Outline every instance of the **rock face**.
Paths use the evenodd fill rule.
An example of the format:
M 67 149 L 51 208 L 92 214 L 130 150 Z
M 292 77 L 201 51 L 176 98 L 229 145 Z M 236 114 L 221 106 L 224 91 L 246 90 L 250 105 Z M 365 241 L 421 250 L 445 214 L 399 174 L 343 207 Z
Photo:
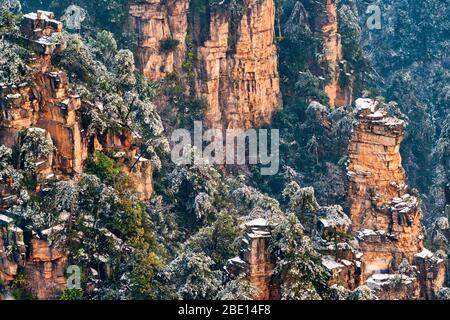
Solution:
M 367 286 L 374 291 L 376 296 L 381 300 L 413 300 L 417 299 L 420 295 L 419 284 L 417 278 L 404 275 L 394 274 L 373 274 L 367 281 Z
M 442 287 L 445 275 L 444 261 L 434 260 L 432 253 L 424 255 L 423 230 L 421 222 L 421 211 L 418 199 L 407 192 L 405 172 L 401 165 L 400 144 L 404 137 L 405 122 L 396 118 L 388 117 L 385 111 L 381 110 L 377 102 L 370 99 L 357 99 L 356 104 L 359 119 L 350 142 L 349 149 L 348 180 L 349 180 L 348 195 L 350 206 L 350 215 L 352 222 L 352 231 L 358 240 L 362 254 L 362 283 L 368 282 L 379 274 L 393 274 L 398 272 L 399 266 L 405 259 L 412 264 L 416 264 L 420 272 L 418 277 L 422 297 L 431 298 L 432 292 L 438 287 Z M 408 299 L 415 290 L 412 283 L 406 282 L 410 285 L 399 291 L 404 293 L 403 298 Z M 387 298 L 386 285 L 380 285 L 378 289 L 383 291 Z
M 148 0 L 144 1 L 133 1 L 130 5 L 129 23 L 128 26 L 129 30 L 136 33 L 138 37 L 137 59 L 139 68 L 146 78 L 153 80 L 159 80 L 174 72 L 181 73 L 182 67 L 186 52 L 186 38 L 188 30 L 188 16 L 189 0 L 171 0 L 167 1 L 159 0 Z
M 19 267 L 23 267 L 25 265 L 26 251 L 24 240 L 23 230 L 15 226 L 12 219 L 0 213 L 0 280 L 6 283 L 10 283 L 18 273 Z
M 30 255 L 25 267 L 25 271 L 30 285 L 29 285 L 33 296 L 40 300 L 44 300 L 57 299 L 60 295 L 66 286 L 65 269 L 67 266 L 67 256 L 55 248 L 51 248 L 47 242 L 43 240 L 33 239 L 30 245 Z
M 314 246 L 317 251 L 323 255 L 322 260 L 322 264 L 330 273 L 329 285 L 338 285 L 350 290 L 353 290 L 361 284 L 361 260 L 362 254 L 359 249 L 357 242 L 348 235 L 350 235 L 351 221 L 340 206 L 334 206 L 330 207 L 323 207 L 318 210 L 317 214 L 318 218 Z
M 208 109 L 205 115 L 206 121 L 210 126 L 219 128 L 223 125 L 229 128 L 249 128 L 271 122 L 272 113 L 282 107 L 278 73 L 277 50 L 274 41 L 275 4 L 273 0 L 244 0 L 245 13 L 241 16 L 232 18 L 224 12 L 211 12 L 209 22 L 208 37 L 198 49 L 197 89 L 198 95 L 208 101 Z
M 23 152 L 21 148 L 24 138 L 28 134 L 42 136 L 50 147 L 49 154 L 38 157 L 35 164 L 36 193 L 40 192 L 42 187 L 48 180 L 59 179 L 76 179 L 83 171 L 83 162 L 97 151 L 103 151 L 114 154 L 114 158 L 124 172 L 128 173 L 135 188 L 142 199 L 149 199 L 153 191 L 152 174 L 152 166 L 150 160 L 137 155 L 141 144 L 140 138 L 127 129 L 101 133 L 96 131 L 90 132 L 83 127 L 80 114 L 81 98 L 71 89 L 67 74 L 53 66 L 51 62 L 51 55 L 56 51 L 64 49 L 64 44 L 58 40 L 58 35 L 62 30 L 62 24 L 54 19 L 53 12 L 38 11 L 24 16 L 21 26 L 22 42 L 35 53 L 30 65 L 30 82 L 18 84 L 14 83 L 0 84 L 0 143 L 12 149 L 18 156 L 13 158 L 17 168 L 23 169 Z M 17 202 L 17 196 L 10 187 L 11 181 L 0 181 L 0 280 L 9 283 L 17 276 L 20 268 L 25 272 L 31 293 L 38 299 L 58 299 L 66 283 L 64 272 L 67 262 L 67 255 L 50 246 L 47 241 L 31 235 L 24 242 L 24 232 L 13 223 L 13 219 L 7 216 L 9 208 Z M 48 230 L 42 231 L 43 236 Z
M 364 257 L 365 278 L 375 273 L 392 271 L 405 258 L 412 262 L 414 255 L 423 250 L 423 237 L 421 221 L 421 213 L 418 200 L 407 193 L 406 178 L 404 169 L 401 165 L 400 144 L 404 137 L 405 123 L 398 119 L 388 117 L 385 112 L 377 108 L 377 101 L 360 99 L 356 103 L 359 114 L 359 121 L 355 128 L 349 147 L 349 156 L 350 162 L 348 166 L 350 213 L 353 231 L 360 241 Z
M 426 249 L 414 256 L 414 264 L 417 266 L 419 273 L 421 296 L 427 299 L 435 299 L 435 293 L 442 287 L 446 280 L 446 266 L 443 260 L 436 257 L 433 253 Z
M 28 245 L 24 241 L 24 234 L 23 230 L 15 226 L 12 219 L 4 215 L 0 214 L 0 280 L 8 285 L 19 274 L 19 270 L 23 269 L 27 282 L 27 288 L 35 298 L 43 300 L 57 299 L 60 295 L 66 286 L 66 281 L 64 271 L 67 266 L 67 256 L 62 252 L 49 246 L 48 242 L 44 240 L 32 239 Z M 27 247 L 29 247 L 29 254 L 27 258 Z
M 348 106 L 352 104 L 353 84 L 352 76 L 347 71 L 347 64 L 343 59 L 343 54 L 341 36 L 338 32 L 338 21 L 336 0 L 312 1 L 313 11 L 313 28 L 317 36 L 322 39 L 324 55 L 327 65 L 327 69 L 324 75 L 326 79 L 326 84 L 324 90 L 329 98 L 331 108 L 335 107 Z M 343 81 L 343 75 L 349 81 Z
M 269 246 L 270 234 L 268 222 L 264 219 L 257 219 L 245 224 L 246 232 L 242 243 L 242 247 L 240 251 L 240 256 L 229 260 L 226 268 L 229 273 L 233 275 L 236 275 L 240 273 L 245 273 L 251 285 L 259 291 L 256 300 L 267 300 L 273 297 L 271 286 L 271 274 L 273 269 L 273 265 L 271 261 L 270 253 L 268 249 Z
M 137 154 L 141 140 L 127 129 L 113 133 L 88 132 L 82 126 L 80 113 L 81 99 L 70 87 L 67 74 L 63 71 L 56 69 L 51 63 L 51 56 L 54 50 L 64 50 L 64 44 L 58 41 L 57 36 L 62 30 L 62 24 L 52 18 L 54 13 L 40 11 L 25 15 L 21 25 L 22 36 L 26 44 L 36 52 L 31 67 L 32 73 L 30 83 L 16 84 L 0 84 L 0 143 L 14 149 L 20 148 L 20 132 L 35 128 L 45 131 L 54 147 L 54 151 L 45 162 L 50 164 L 44 168 L 39 166 L 38 171 L 43 180 L 56 177 L 64 179 L 72 177 L 83 172 L 83 162 L 95 151 L 114 150 L 118 156 L 118 160 L 123 164 L 123 171 L 130 173 L 133 182 L 142 199 L 149 199 L 153 191 L 151 162 L 144 158 L 139 158 Z
M 140 69 L 148 79 L 159 80 L 172 73 L 184 74 L 183 63 L 188 55 L 192 55 L 195 62 L 194 70 L 187 72 L 193 72 L 195 91 L 198 97 L 206 101 L 208 106 L 205 112 L 205 122 L 209 127 L 222 128 L 248 128 L 270 123 L 273 112 L 281 108 L 282 103 L 279 84 L 277 53 L 274 35 L 275 5 L 273 0 L 244 0 L 242 5 L 244 9 L 240 15 L 232 14 L 226 10 L 209 8 L 209 3 L 205 2 L 206 12 L 188 14 L 189 0 L 171 1 L 149 0 L 145 1 L 137 1 L 130 6 L 130 22 L 127 27 L 138 34 L 138 59 Z M 190 38 L 196 39 L 192 48 L 187 49 L 187 44 Z M 188 24 L 192 30 L 188 33 Z

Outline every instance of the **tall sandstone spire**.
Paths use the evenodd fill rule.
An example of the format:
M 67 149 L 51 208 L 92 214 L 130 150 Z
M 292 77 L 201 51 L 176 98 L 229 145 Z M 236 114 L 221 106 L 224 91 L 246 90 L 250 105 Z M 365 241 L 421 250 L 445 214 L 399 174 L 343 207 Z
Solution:
M 145 77 L 154 80 L 159 80 L 174 72 L 182 75 L 185 71 L 182 67 L 186 54 L 194 54 L 196 63 L 194 67 L 196 96 L 208 103 L 205 113 L 205 121 L 209 127 L 224 128 L 248 128 L 263 125 L 271 122 L 273 112 L 281 108 L 282 102 L 279 81 L 277 57 L 277 49 L 275 43 L 275 4 L 273 0 L 243 0 L 243 12 L 235 13 L 219 8 L 214 9 L 206 6 L 205 12 L 189 12 L 189 0 L 174 1 L 148 0 L 146 1 L 135 1 L 130 7 L 130 31 L 138 33 L 138 64 Z M 194 39 L 195 46 L 188 53 L 187 44 L 188 39 Z M 163 44 L 168 44 L 174 39 L 174 48 L 166 51 Z M 188 33 L 190 19 L 195 24 Z
M 351 83 L 344 85 L 341 82 L 342 73 L 344 68 L 343 52 L 341 36 L 338 32 L 338 17 L 336 0 L 322 0 L 313 2 L 314 10 L 314 28 L 317 35 L 322 39 L 323 45 L 324 57 L 328 65 L 328 68 L 326 76 L 327 80 L 324 90 L 330 101 L 331 108 L 352 105 L 353 84 Z
M 356 104 L 359 115 L 359 121 L 355 127 L 349 148 L 349 163 L 348 167 L 350 212 L 352 223 L 353 233 L 361 239 L 361 246 L 364 254 L 365 274 L 369 277 L 372 273 L 393 271 L 405 258 L 412 262 L 415 254 L 421 252 L 423 248 L 423 234 L 421 222 L 421 212 L 418 199 L 408 193 L 405 172 L 401 164 L 400 145 L 404 137 L 405 122 L 401 120 L 387 116 L 386 112 L 378 108 L 378 102 L 368 99 L 358 99 Z

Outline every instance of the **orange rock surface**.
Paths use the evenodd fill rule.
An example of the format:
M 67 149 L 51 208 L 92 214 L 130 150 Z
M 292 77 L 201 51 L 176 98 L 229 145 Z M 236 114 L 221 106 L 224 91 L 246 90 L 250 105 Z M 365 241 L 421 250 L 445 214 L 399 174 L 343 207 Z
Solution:
M 176 71 L 180 74 L 186 51 L 186 37 L 188 30 L 188 16 L 189 0 L 171 0 L 167 1 L 159 0 L 147 0 L 145 1 L 135 1 L 130 5 L 129 22 L 127 27 L 129 31 L 137 34 L 138 40 L 137 59 L 139 68 L 146 78 L 153 80 L 159 80 Z M 161 44 L 168 40 L 174 40 L 179 42 L 173 50 L 166 52 L 161 49 Z
M 232 22 L 226 14 L 220 13 L 213 13 L 210 18 L 208 39 L 198 49 L 198 54 L 200 65 L 197 71 L 197 94 L 208 102 L 208 108 L 205 115 L 206 121 L 211 127 L 244 128 L 256 127 L 271 122 L 272 114 L 282 106 L 280 90 L 277 57 L 277 50 L 274 37 L 275 5 L 273 0 L 258 1 L 254 0 L 245 0 L 244 5 L 246 9 L 240 21 Z M 236 23 L 235 34 L 230 33 L 230 23 Z
M 400 145 L 404 137 L 405 123 L 401 120 L 387 116 L 386 112 L 378 108 L 378 102 L 368 99 L 358 99 L 356 103 L 359 114 L 359 120 L 355 127 L 349 147 L 349 162 L 348 166 L 350 213 L 353 233 L 359 238 L 362 252 L 364 253 L 363 266 L 365 278 L 375 273 L 394 271 L 404 258 L 412 263 L 415 254 L 423 250 L 423 234 L 421 220 L 421 212 L 419 202 L 415 197 L 408 194 L 407 189 L 405 172 L 401 164 Z

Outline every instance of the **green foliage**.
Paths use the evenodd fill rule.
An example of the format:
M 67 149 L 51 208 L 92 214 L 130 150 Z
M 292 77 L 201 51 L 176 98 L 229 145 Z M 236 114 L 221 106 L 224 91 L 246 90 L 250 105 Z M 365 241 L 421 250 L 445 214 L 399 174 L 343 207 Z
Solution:
M 96 58 L 106 64 L 110 64 L 113 58 L 118 52 L 118 46 L 116 40 L 111 32 L 104 30 L 97 32 L 96 36 L 93 39 L 92 37 L 88 38 L 87 43 L 95 50 Z
M 118 177 L 120 173 L 120 169 L 117 163 L 106 155 L 100 152 L 96 152 L 93 156 L 89 157 L 86 163 L 86 173 L 90 173 L 95 175 L 103 180 L 113 180 Z
M 203 99 L 199 99 L 195 97 L 192 92 L 188 92 L 184 82 L 180 77 L 175 74 L 170 74 L 162 81 L 162 89 L 171 107 L 176 108 L 176 118 L 174 121 L 176 127 L 189 129 L 193 127 L 194 121 L 201 121 L 203 118 L 204 111 L 207 107 L 207 103 Z M 188 79 L 188 81 L 194 81 L 194 74 L 188 73 L 188 77 L 193 77 Z M 186 59 L 184 67 L 191 66 Z
M 1 44 L 0 57 L 0 82 L 7 83 L 20 84 L 25 82 L 28 80 L 30 68 L 26 65 L 30 57 L 30 53 L 25 49 L 19 46 L 7 41 L 6 41 Z
M 210 257 L 202 253 L 194 253 L 189 251 L 182 254 L 170 263 L 168 267 L 161 274 L 162 280 L 161 290 L 159 299 L 207 300 L 211 300 L 216 297 L 220 289 L 220 273 L 216 271 L 212 271 L 210 267 L 213 263 Z
M 189 240 L 186 246 L 188 249 L 197 252 L 202 252 L 212 258 L 215 263 L 215 267 L 219 269 L 225 264 L 227 260 L 237 255 L 239 247 L 239 242 L 241 235 L 241 231 L 238 226 L 238 221 L 236 216 L 231 212 L 222 212 L 217 215 L 216 221 L 213 222 L 211 226 L 208 226 L 201 229 L 193 236 Z
M 73 288 L 65 288 L 62 294 L 59 299 L 60 300 L 83 300 L 83 292 L 81 289 Z
M 327 276 L 326 272 L 321 263 L 320 256 L 313 248 L 312 243 L 309 237 L 305 235 L 303 227 L 294 214 L 291 214 L 278 224 L 272 232 L 273 238 L 271 249 L 278 262 L 274 270 L 274 278 L 283 283 L 281 295 L 283 299 L 294 300 L 313 300 L 320 299 L 320 293 L 324 291 L 327 286 L 326 282 Z
M 18 23 L 21 19 L 22 16 L 20 12 L 20 3 L 18 8 L 14 8 L 13 4 L 9 1 L 2 0 L 0 3 L 1 6 L 0 11 L 0 31 L 1 43 L 5 35 L 11 35 L 17 31 L 17 27 Z
M 67 7 L 73 4 L 82 7 L 87 13 L 87 19 L 82 25 L 82 30 L 108 30 L 113 33 L 120 43 L 122 43 L 122 38 L 125 40 L 129 35 L 123 33 L 123 26 L 128 16 L 128 12 L 129 0 L 99 0 L 95 1 L 83 0 L 52 0 L 47 2 L 47 9 L 56 13 L 56 16 L 62 16 Z M 28 11 L 42 9 L 42 4 L 40 0 L 31 0 L 26 1 L 24 10 Z
M 437 293 L 437 298 L 438 300 L 442 300 L 449 301 L 450 299 L 450 288 L 444 287 L 440 289 L 439 290 Z
M 227 283 L 223 289 L 218 293 L 217 300 L 254 300 L 259 292 L 256 288 L 252 287 L 249 281 L 243 277 L 239 277 Z
M 348 296 L 347 300 L 378 300 L 378 299 L 374 294 L 374 293 L 369 287 L 365 286 L 361 286 L 357 288 Z
M 243 0 L 191 0 L 190 5 L 192 12 L 198 15 L 202 15 L 208 12 L 208 10 L 215 11 L 224 12 L 243 11 L 245 8 Z
M 10 285 L 14 299 L 19 300 L 30 300 L 32 299 L 32 295 L 28 288 L 29 284 L 29 281 L 27 277 L 23 272 L 19 272 L 11 282 Z
M 170 38 L 168 38 L 160 40 L 160 53 L 167 54 L 175 51 L 179 44 L 179 40 Z
M 361 37 L 361 30 L 358 13 L 355 2 L 356 1 L 350 0 L 340 1 L 338 5 L 338 30 L 342 37 L 343 58 L 349 63 L 349 70 L 341 70 L 340 84 L 344 87 L 349 83 L 351 77 L 355 77 L 355 80 L 353 84 L 354 92 L 354 97 L 360 97 L 363 91 L 367 86 L 372 73 L 373 73 L 369 60 L 367 59 L 360 43 Z
M 6 291 L 6 287 L 3 281 L 0 279 L 0 295 L 4 294 Z

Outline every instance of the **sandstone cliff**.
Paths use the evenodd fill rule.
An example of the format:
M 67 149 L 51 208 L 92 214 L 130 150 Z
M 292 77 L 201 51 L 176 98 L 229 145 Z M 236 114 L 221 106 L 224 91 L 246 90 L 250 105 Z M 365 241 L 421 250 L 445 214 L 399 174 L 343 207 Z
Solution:
M 22 147 L 28 137 L 42 136 L 40 143 L 46 144 L 49 152 L 30 158 L 34 161 L 31 172 L 37 186 L 30 188 L 29 193 L 38 195 L 42 188 L 48 181 L 75 179 L 83 172 L 85 160 L 96 151 L 104 151 L 115 154 L 115 160 L 123 171 L 129 174 L 131 182 L 142 199 L 149 199 L 153 190 L 151 161 L 138 155 L 142 142 L 138 136 L 126 128 L 120 130 L 101 132 L 97 130 L 90 131 L 83 127 L 81 119 L 81 109 L 82 99 L 71 87 L 66 73 L 54 67 L 51 62 L 51 56 L 56 51 L 64 50 L 64 43 L 57 38 L 63 27 L 61 23 L 55 20 L 52 12 L 39 11 L 25 15 L 21 25 L 22 43 L 35 52 L 29 66 L 30 70 L 29 81 L 25 83 L 0 83 L 0 144 L 12 148 L 14 155 L 14 165 L 19 169 L 26 170 L 27 153 L 32 151 Z M 41 230 L 42 236 L 30 231 L 26 241 L 24 237 L 24 231 L 15 225 L 9 211 L 13 205 L 17 204 L 18 196 L 11 186 L 14 181 L 1 181 L 0 189 L 0 279 L 8 284 L 21 272 L 26 275 L 27 287 L 36 299 L 57 299 L 66 285 L 64 272 L 68 261 L 67 253 L 50 246 L 45 239 L 47 234 L 54 229 Z
M 229 128 L 247 128 L 266 124 L 271 122 L 272 113 L 281 107 L 281 97 L 279 85 L 277 54 L 274 36 L 275 5 L 273 0 L 244 0 L 245 9 L 242 16 L 232 17 L 228 14 L 223 12 L 211 12 L 207 30 L 208 36 L 206 40 L 198 49 L 198 55 L 199 65 L 196 71 L 197 77 L 197 94 L 208 102 L 208 108 L 205 117 L 208 124 L 215 127 L 219 127 L 223 124 Z
M 14 149 L 20 148 L 20 133 L 32 129 L 44 130 L 48 137 L 49 143 L 53 145 L 54 150 L 43 163 L 39 163 L 38 172 L 42 179 L 51 178 L 59 178 L 66 179 L 82 173 L 84 161 L 96 151 L 113 151 L 118 155 L 117 159 L 123 164 L 123 170 L 129 173 L 142 199 L 148 199 L 153 191 L 152 180 L 152 170 L 150 161 L 144 158 L 138 158 L 137 154 L 141 143 L 140 138 L 125 128 L 119 132 L 87 132 L 81 122 L 81 98 L 70 86 L 67 74 L 63 71 L 56 68 L 51 64 L 51 56 L 55 50 L 64 50 L 64 44 L 56 38 L 63 28 L 61 23 L 53 19 L 53 13 L 40 11 L 25 15 L 21 27 L 21 31 L 25 42 L 34 50 L 35 54 L 30 65 L 31 73 L 29 83 L 13 84 L 0 84 L 0 143 Z
M 400 145 L 404 137 L 405 123 L 398 119 L 388 117 L 385 112 L 377 108 L 377 101 L 359 99 L 356 103 L 359 113 L 359 122 L 356 126 L 349 147 L 349 156 L 350 162 L 348 166 L 350 213 L 353 231 L 361 240 L 364 255 L 365 273 L 368 277 L 374 273 L 392 271 L 406 257 L 411 263 L 414 255 L 423 249 L 423 235 L 421 221 L 421 212 L 418 200 L 407 193 L 407 189 L 405 172 L 401 164 Z
M 130 7 L 130 21 L 127 27 L 138 34 L 138 63 L 141 70 L 148 79 L 159 80 L 174 72 L 178 74 L 193 73 L 195 78 L 194 84 L 196 95 L 207 102 L 208 106 L 205 112 L 205 121 L 210 127 L 248 128 L 270 123 L 273 112 L 281 108 L 282 103 L 279 85 L 277 54 L 274 29 L 275 17 L 275 4 L 273 0 L 243 0 L 243 12 L 233 12 L 219 8 L 211 8 L 208 2 L 204 3 L 206 12 L 197 12 L 189 11 L 189 1 L 170 1 L 148 0 L 133 3 Z M 194 62 L 193 70 L 183 70 L 183 63 L 189 54 Z M 188 52 L 187 44 L 193 38 L 192 52 Z
M 349 146 L 348 185 L 348 197 L 350 204 L 350 215 L 352 222 L 352 231 L 358 240 L 362 254 L 362 283 L 366 282 L 377 288 L 386 298 L 390 298 L 386 287 L 378 284 L 393 279 L 387 278 L 380 279 L 379 274 L 396 274 L 404 260 L 415 265 L 418 270 L 418 281 L 403 279 L 407 284 L 402 292 L 404 299 L 409 299 L 415 291 L 420 292 L 420 297 L 431 298 L 438 287 L 442 287 L 445 279 L 445 267 L 443 261 L 434 257 L 432 253 L 425 249 L 423 243 L 424 237 L 421 219 L 422 215 L 419 200 L 408 193 L 405 172 L 401 164 L 400 145 L 404 137 L 405 122 L 389 116 L 381 109 L 377 101 L 369 99 L 357 99 L 356 104 L 359 119 L 356 125 Z
M 245 224 L 246 229 L 245 236 L 242 242 L 242 247 L 240 251 L 240 256 L 230 259 L 227 264 L 226 269 L 230 275 L 235 276 L 241 273 L 245 273 L 251 285 L 258 290 L 255 300 L 267 300 L 274 297 L 274 291 L 271 287 L 271 278 L 273 266 L 269 249 L 269 241 L 271 236 L 268 223 L 265 219 L 256 219 Z
M 144 1 L 135 1 L 131 3 L 130 8 L 128 28 L 138 36 L 138 44 L 137 55 L 138 67 L 147 79 L 159 80 L 174 72 L 182 73 L 182 66 L 186 52 L 186 38 L 188 31 L 188 16 L 189 0 L 171 0 L 167 1 L 157 0 L 148 0 Z
M 346 71 L 346 63 L 343 59 L 343 51 L 342 47 L 341 36 L 338 32 L 338 21 L 336 0 L 324 0 L 313 3 L 314 25 L 314 30 L 318 37 L 322 39 L 324 56 L 327 67 L 325 71 L 326 84 L 324 90 L 330 101 L 331 108 L 352 105 L 353 83 L 352 85 L 351 75 L 345 75 L 350 79 L 349 83 L 343 84 L 341 80 Z

